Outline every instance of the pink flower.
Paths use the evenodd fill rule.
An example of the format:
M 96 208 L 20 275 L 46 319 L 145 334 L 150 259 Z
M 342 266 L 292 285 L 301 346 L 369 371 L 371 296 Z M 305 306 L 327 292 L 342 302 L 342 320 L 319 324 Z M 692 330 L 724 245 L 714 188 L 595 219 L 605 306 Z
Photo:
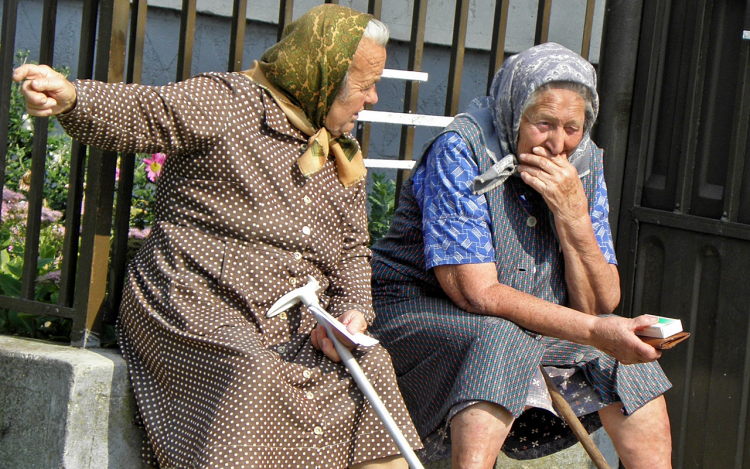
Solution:
M 166 155 L 162 153 L 155 153 L 151 155 L 151 159 L 144 159 L 143 163 L 147 165 L 148 176 L 147 176 L 150 181 L 155 182 L 157 178 L 161 175 L 161 171 L 165 160 L 166 159 Z

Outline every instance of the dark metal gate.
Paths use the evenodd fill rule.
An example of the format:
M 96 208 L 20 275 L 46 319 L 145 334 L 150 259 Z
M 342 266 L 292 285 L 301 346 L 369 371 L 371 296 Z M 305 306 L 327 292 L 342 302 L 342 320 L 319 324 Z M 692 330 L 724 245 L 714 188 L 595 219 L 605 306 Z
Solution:
M 623 287 L 623 315 L 649 313 L 680 318 L 693 338 L 663 355 L 661 363 L 675 387 L 666 395 L 672 421 L 675 468 L 750 468 L 750 435 L 747 427 L 750 392 L 750 173 L 748 135 L 750 116 L 750 2 L 737 0 L 657 0 L 643 2 L 632 111 L 622 182 L 617 244 Z

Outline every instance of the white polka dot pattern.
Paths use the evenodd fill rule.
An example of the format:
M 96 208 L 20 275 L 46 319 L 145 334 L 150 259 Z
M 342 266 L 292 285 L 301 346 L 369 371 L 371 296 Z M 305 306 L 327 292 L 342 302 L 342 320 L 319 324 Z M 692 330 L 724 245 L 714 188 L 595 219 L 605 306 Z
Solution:
M 373 320 L 364 184 L 343 188 L 332 160 L 310 179 L 302 176 L 295 164 L 307 139 L 288 122 L 274 101 L 242 74 L 205 74 L 180 83 L 157 87 L 77 81 L 77 107 L 59 119 L 69 133 L 84 143 L 110 150 L 147 153 L 162 152 L 168 155 L 156 192 L 156 226 L 130 267 L 117 329 L 121 348 L 128 364 L 140 411 L 149 439 L 144 445 L 144 458 L 156 458 L 160 468 L 338 468 L 399 453 L 390 437 L 341 364 L 335 364 L 313 348 L 308 338 L 315 321 L 305 308 L 297 307 L 269 320 L 263 316 L 274 301 L 314 276 L 321 285 L 320 301 L 335 317 L 350 309 L 362 310 L 370 324 Z M 381 346 L 354 354 L 412 446 L 421 446 L 397 388 L 390 358 Z

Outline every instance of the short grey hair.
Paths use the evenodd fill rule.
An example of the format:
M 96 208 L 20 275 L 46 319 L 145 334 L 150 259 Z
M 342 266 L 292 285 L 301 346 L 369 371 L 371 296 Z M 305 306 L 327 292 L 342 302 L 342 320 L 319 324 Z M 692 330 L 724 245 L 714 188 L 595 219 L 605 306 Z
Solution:
M 389 38 L 389 29 L 386 24 L 374 18 L 372 18 L 367 24 L 362 36 L 362 39 L 367 39 L 372 41 L 383 48 L 387 45 Z
M 584 130 L 590 130 L 594 123 L 595 118 L 593 105 L 594 97 L 590 89 L 583 84 L 574 82 L 560 81 L 546 83 L 535 89 L 531 96 L 524 107 L 522 115 L 524 115 L 535 107 L 540 96 L 546 92 L 556 89 L 563 89 L 575 92 L 583 98 L 585 102 L 585 117 Z
M 386 24 L 376 19 L 372 18 L 367 24 L 362 36 L 361 40 L 369 40 L 381 47 L 386 47 L 389 39 L 389 29 Z M 349 71 L 348 69 L 340 85 L 336 99 L 346 100 L 347 96 L 346 94 L 348 86 Z

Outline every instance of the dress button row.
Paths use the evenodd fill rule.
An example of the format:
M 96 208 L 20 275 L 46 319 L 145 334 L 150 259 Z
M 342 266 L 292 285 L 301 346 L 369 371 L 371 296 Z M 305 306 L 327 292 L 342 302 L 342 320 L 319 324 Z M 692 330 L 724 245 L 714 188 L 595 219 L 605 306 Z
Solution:
M 314 398 L 314 394 L 310 391 L 307 391 L 305 395 L 306 399 L 311 400 L 315 399 Z
M 303 373 L 303 377 L 306 379 L 308 379 L 312 376 L 312 372 L 309 370 L 305 370 Z
M 313 431 L 315 435 L 322 435 L 323 433 L 323 429 L 321 427 L 317 426 L 316 426 Z
M 312 203 L 312 199 L 307 195 L 305 195 L 303 199 L 304 203 L 307 205 L 311 204 Z
M 297 260 L 301 260 L 302 256 L 303 255 L 299 252 L 295 252 L 293 255 L 294 259 Z
M 296 285 L 297 283 L 297 278 L 293 277 L 290 277 L 289 280 L 288 280 L 291 285 Z
M 278 316 L 281 320 L 285 320 L 287 319 L 287 315 L 286 312 L 283 312 L 278 315 Z
M 527 218 L 526 222 L 527 226 L 532 227 L 534 227 L 537 223 L 537 219 L 533 216 L 531 216 Z
M 286 347 L 282 345 L 278 346 L 277 349 L 276 349 L 278 353 L 282 354 L 286 352 Z

